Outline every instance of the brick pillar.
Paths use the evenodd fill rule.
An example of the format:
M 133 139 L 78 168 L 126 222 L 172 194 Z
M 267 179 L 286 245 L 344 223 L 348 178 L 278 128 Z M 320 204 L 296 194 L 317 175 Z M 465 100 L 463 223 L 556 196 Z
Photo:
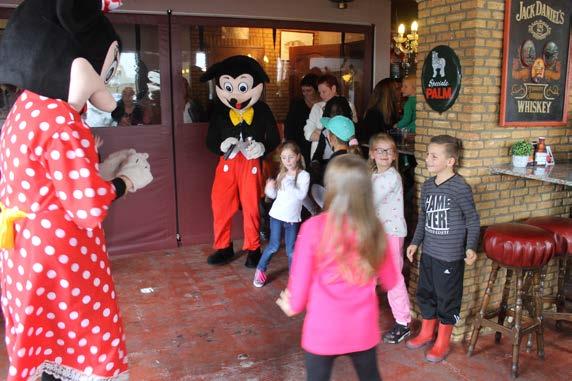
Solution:
M 425 166 L 424 159 L 430 137 L 441 134 L 449 134 L 462 140 L 464 149 L 459 172 L 471 186 L 483 227 L 496 223 L 520 220 L 533 216 L 556 215 L 567 217 L 572 205 L 572 190 L 563 186 L 509 176 L 492 175 L 489 169 L 492 165 L 510 162 L 509 147 L 515 141 L 522 138 L 531 139 L 545 135 L 547 143 L 553 147 L 557 160 L 572 159 L 572 115 L 567 127 L 502 127 L 498 126 L 500 99 L 504 13 L 505 2 L 501 0 L 419 0 L 419 29 L 420 39 L 417 76 L 421 79 L 421 70 L 426 56 L 431 49 L 438 45 L 447 45 L 455 50 L 460 59 L 463 73 L 461 92 L 454 106 L 442 114 L 435 112 L 425 103 L 419 81 L 417 99 L 417 131 L 415 153 L 419 165 L 416 170 L 416 184 L 418 195 L 422 183 L 430 176 Z M 466 267 L 464 282 L 464 291 L 460 321 L 453 332 L 453 340 L 460 341 L 469 336 L 473 318 L 479 309 L 491 264 L 482 251 L 476 265 Z M 414 298 L 418 277 L 418 261 L 412 265 L 409 286 L 414 315 L 420 313 Z M 501 285 L 504 281 L 504 273 L 500 273 L 492 302 L 500 301 Z M 554 288 L 555 264 L 550 264 L 547 290 Z M 572 95 L 569 101 L 572 106 Z

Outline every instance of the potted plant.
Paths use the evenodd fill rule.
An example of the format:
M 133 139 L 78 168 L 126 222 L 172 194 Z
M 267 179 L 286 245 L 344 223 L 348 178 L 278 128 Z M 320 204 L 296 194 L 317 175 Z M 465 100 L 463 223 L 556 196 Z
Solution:
M 526 167 L 528 163 L 530 155 L 532 155 L 533 151 L 533 146 L 529 141 L 521 140 L 514 143 L 511 147 L 512 163 L 514 167 Z

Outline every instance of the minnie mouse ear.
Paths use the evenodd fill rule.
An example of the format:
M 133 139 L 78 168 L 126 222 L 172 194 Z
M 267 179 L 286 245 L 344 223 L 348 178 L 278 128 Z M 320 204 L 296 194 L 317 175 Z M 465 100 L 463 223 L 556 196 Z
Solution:
M 122 5 L 122 0 L 57 0 L 56 9 L 58 19 L 65 29 L 70 33 L 76 33 L 84 31 L 91 28 L 102 12 L 108 12 L 118 8 Z
M 58 19 L 63 27 L 71 34 L 79 33 L 88 29 L 101 14 L 101 0 L 57 0 L 56 5 L 56 12 Z

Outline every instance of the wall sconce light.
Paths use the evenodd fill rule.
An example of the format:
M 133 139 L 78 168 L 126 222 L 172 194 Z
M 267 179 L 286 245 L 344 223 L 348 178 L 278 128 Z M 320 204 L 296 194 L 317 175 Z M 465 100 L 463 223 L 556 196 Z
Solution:
M 339 9 L 346 9 L 347 7 L 347 3 L 354 1 L 352 0 L 329 0 L 332 2 L 337 3 L 338 10 Z
M 349 64 L 349 67 L 344 68 L 342 71 L 342 76 L 341 76 L 343 81 L 348 84 L 354 80 L 355 70 L 353 64 Z
M 418 49 L 418 42 L 419 38 L 418 33 L 418 25 L 417 21 L 413 21 L 411 25 L 411 33 L 405 35 L 405 25 L 401 23 L 398 27 L 398 31 L 397 35 L 393 37 L 395 50 L 396 55 L 403 54 L 403 60 L 402 64 L 404 67 L 407 74 L 412 63 L 416 62 L 416 56 Z

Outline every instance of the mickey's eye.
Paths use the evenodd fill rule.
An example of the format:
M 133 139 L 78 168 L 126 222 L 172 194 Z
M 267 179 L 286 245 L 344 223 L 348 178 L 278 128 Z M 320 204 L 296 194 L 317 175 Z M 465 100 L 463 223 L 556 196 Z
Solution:
M 231 83 L 230 82 L 226 82 L 223 84 L 223 88 L 228 92 L 232 92 L 233 91 L 233 87 Z
M 242 93 L 244 93 L 248 91 L 249 90 L 248 85 L 247 83 L 241 82 L 238 86 L 238 90 Z

